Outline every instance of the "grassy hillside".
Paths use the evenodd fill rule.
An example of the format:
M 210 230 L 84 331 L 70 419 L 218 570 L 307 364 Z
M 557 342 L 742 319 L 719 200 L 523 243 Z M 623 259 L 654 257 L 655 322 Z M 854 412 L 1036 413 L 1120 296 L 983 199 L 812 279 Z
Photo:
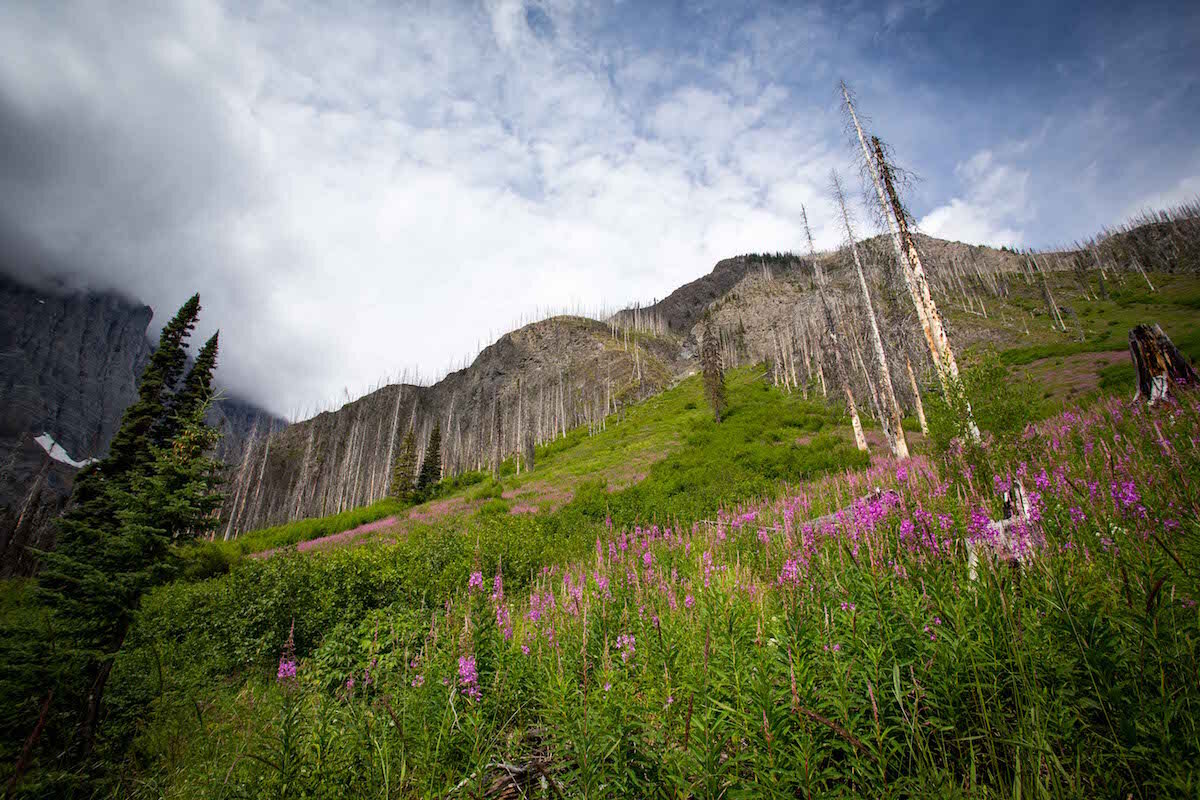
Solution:
M 715 509 L 715 503 L 694 498 L 739 499 L 767 491 L 782 479 L 797 479 L 807 474 L 800 462 L 810 457 L 785 449 L 764 446 L 834 434 L 844 439 L 840 415 L 823 404 L 763 391 L 760 365 L 730 372 L 731 390 L 740 394 L 730 425 L 719 429 L 708 420 L 696 376 L 630 409 L 622 419 L 610 418 L 604 429 L 591 436 L 584 426 L 537 450 L 534 471 L 517 474 L 513 459 L 503 464 L 498 482 L 481 473 L 467 473 L 444 486 L 434 503 L 412 510 L 388 501 L 325 518 L 305 520 L 247 534 L 223 546 L 226 559 L 324 538 L 396 515 L 398 524 L 384 526 L 363 535 L 394 538 L 434 516 L 459 521 L 476 513 L 546 513 L 567 504 L 581 485 L 602 482 L 607 490 L 624 489 L 651 475 L 655 480 L 611 503 L 619 509 L 640 498 L 618 516 L 622 523 L 632 523 L 639 514 L 675 515 Z M 1084 298 L 1071 275 L 1053 274 L 1050 282 L 1060 304 L 1077 310 L 1078 326 L 1061 333 L 1051 327 L 1039 287 L 1013 278 L 1007 299 L 990 302 L 987 320 L 950 303 L 942 303 L 950 324 L 965 346 L 967 364 L 986 351 L 996 351 L 1015 376 L 1031 380 L 1036 387 L 1033 406 L 1025 410 L 1030 419 L 1040 419 L 1073 405 L 1090 403 L 1103 394 L 1127 395 L 1133 382 L 1127 339 L 1129 329 L 1140 322 L 1158 322 L 1193 359 L 1200 360 L 1200 278 L 1185 274 L 1153 274 L 1156 291 L 1151 293 L 1139 276 L 1127 275 L 1107 286 L 1108 299 Z M 824 452 L 829 440 L 823 437 L 809 452 Z M 656 466 L 660 460 L 679 452 L 669 464 Z M 837 460 L 849 465 L 854 459 L 840 453 Z M 327 546 L 341 545 L 347 540 L 333 537 Z M 761 393 L 742 392 L 755 382 Z M 730 481 L 744 484 L 735 492 Z
M 534 471 L 517 474 L 512 459 L 503 464 L 497 479 L 480 473 L 462 476 L 443 487 L 435 500 L 411 510 L 389 501 L 330 517 L 302 521 L 253 532 L 220 547 L 229 555 L 248 554 L 318 539 L 396 514 L 398 523 L 369 532 L 372 538 L 394 538 L 433 518 L 458 524 L 466 517 L 551 512 L 569 503 L 579 493 L 605 495 L 602 505 L 623 521 L 712 513 L 724 502 L 733 502 L 775 492 L 782 481 L 796 481 L 825 470 L 864 464 L 865 460 L 846 439 L 841 411 L 819 401 L 780 393 L 765 383 L 761 364 L 728 372 L 728 390 L 734 403 L 728 419 L 718 427 L 702 399 L 699 376 L 691 376 L 665 392 L 633 407 L 623 418 L 610 417 L 604 429 L 590 436 L 582 427 L 536 451 Z
M 1110 399 L 1088 412 L 1056 416 L 1002 450 L 960 451 L 812 477 L 770 497 L 726 508 L 698 524 L 689 517 L 626 527 L 598 515 L 673 499 L 672 477 L 708 446 L 713 457 L 739 437 L 692 437 L 649 472 L 650 493 L 585 491 L 557 512 L 537 515 L 478 514 L 454 526 L 423 525 L 399 542 L 242 563 L 227 577 L 159 590 L 144 607 L 135 640 L 117 664 L 109 730 L 123 732 L 133 760 L 121 795 L 183 797 L 369 795 L 442 796 L 454 789 L 478 796 L 507 774 L 495 764 L 542 765 L 567 796 L 720 796 L 736 784 L 756 794 L 882 796 L 1179 796 L 1195 787 L 1200 711 L 1196 558 L 1200 556 L 1200 457 L 1190 443 L 1200 438 L 1200 403 L 1190 394 L 1184 403 L 1147 412 Z M 995 489 L 1020 478 L 1031 491 L 1033 514 L 1002 543 L 983 523 L 1001 513 Z M 756 442 L 713 463 L 707 486 L 739 486 L 734 466 L 777 445 Z M 751 408 L 762 391 L 751 375 L 732 396 Z
M 986 448 L 946 447 L 949 413 L 930 398 L 932 437 L 909 436 L 916 455 L 901 465 L 888 459 L 876 431 L 871 459 L 855 450 L 839 408 L 772 387 L 761 365 L 728 372 L 730 413 L 714 424 L 694 375 L 588 436 L 583 428 L 537 451 L 534 472 L 464 476 L 417 509 L 389 503 L 251 534 L 237 542 L 198 549 L 190 575 L 148 596 L 112 671 L 100 754 L 114 767 L 102 779 L 117 797 L 483 796 L 526 773 L 525 796 L 724 796 L 736 788 L 754 796 L 1181 796 L 1196 792 L 1200 759 L 1200 580 L 1192 566 L 1200 557 L 1200 404 L 1194 394 L 1153 411 L 1130 407 L 1124 336 L 1134 322 L 1158 321 L 1193 355 L 1199 340 L 1193 279 L 1155 276 L 1163 291 L 1147 296 L 1118 287 L 1085 318 L 1083 343 L 1044 329 L 1019 342 L 1005 333 L 975 337 L 962 363 L 979 422 L 995 436 Z M 1031 491 L 1032 515 L 1002 540 L 985 523 L 1002 515 L 997 491 L 1018 479 Z M 5 629 L 38 633 L 44 624 L 27 584 L 9 584 L 0 607 Z M 5 728 L 28 730 L 37 718 L 37 696 L 6 696 Z M 29 657 L 53 659 L 53 639 L 31 636 L 43 650 Z M 42 777 L 35 767 L 21 790 L 37 797 Z M 363 536 L 336 537 L 365 523 L 381 524 Z M 264 559 L 246 555 L 304 542 Z

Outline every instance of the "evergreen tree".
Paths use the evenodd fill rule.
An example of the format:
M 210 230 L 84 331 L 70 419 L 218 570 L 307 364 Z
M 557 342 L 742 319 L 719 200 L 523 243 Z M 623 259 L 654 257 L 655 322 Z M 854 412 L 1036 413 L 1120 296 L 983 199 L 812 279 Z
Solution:
M 715 420 L 719 423 L 726 408 L 725 389 L 719 342 L 713 329 L 711 317 L 706 315 L 702 334 L 701 353 L 701 364 L 706 397 L 713 411 Z
M 416 493 L 420 499 L 426 499 L 434 486 L 441 480 L 441 462 L 440 447 L 441 443 L 440 422 L 436 422 L 431 432 L 417 483 Z
M 116 654 L 121 648 L 143 593 L 175 576 L 175 546 L 213 529 L 222 500 L 216 490 L 219 466 L 207 455 L 220 435 L 205 424 L 218 343 L 215 336 L 206 344 L 183 386 L 176 391 L 186 360 L 186 341 L 200 306 L 194 295 L 166 327 L 139 384 L 139 398 L 126 412 L 108 457 L 80 471 L 68 510 L 59 521 L 56 549 L 40 554 L 44 564 L 38 589 L 53 613 L 57 662 L 48 677 L 55 689 L 55 704 L 66 711 L 58 753 L 70 760 L 90 752 L 101 715 L 103 692 Z
M 137 401 L 126 410 L 103 465 L 103 472 L 107 480 L 114 480 L 143 466 L 149 455 L 151 442 L 162 446 L 169 439 L 167 406 L 186 365 L 187 357 L 186 345 L 200 310 L 199 295 L 193 295 L 183 305 L 172 320 L 163 328 L 158 345 L 139 381 Z
M 391 496 L 402 501 L 411 501 L 414 497 L 418 475 L 418 467 L 417 454 L 414 431 L 410 428 L 405 437 L 399 454 L 394 464 L 390 489 Z
M 169 431 L 171 437 L 193 417 L 196 409 L 210 402 L 213 396 L 212 385 L 212 376 L 217 360 L 219 332 L 216 332 L 201 348 L 180 389 L 169 406 L 170 410 L 169 418 L 174 429 Z

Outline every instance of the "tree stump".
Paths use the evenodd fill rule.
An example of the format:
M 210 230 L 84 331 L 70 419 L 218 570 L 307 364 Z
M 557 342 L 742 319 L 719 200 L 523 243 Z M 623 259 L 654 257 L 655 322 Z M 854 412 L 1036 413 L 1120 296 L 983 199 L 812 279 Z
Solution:
M 1200 380 L 1188 359 L 1180 352 L 1157 324 L 1151 325 L 1140 324 L 1131 329 L 1129 336 L 1130 351 L 1136 373 L 1137 391 L 1134 400 L 1146 399 L 1151 405 L 1166 396 L 1171 385 L 1176 383 L 1195 384 Z

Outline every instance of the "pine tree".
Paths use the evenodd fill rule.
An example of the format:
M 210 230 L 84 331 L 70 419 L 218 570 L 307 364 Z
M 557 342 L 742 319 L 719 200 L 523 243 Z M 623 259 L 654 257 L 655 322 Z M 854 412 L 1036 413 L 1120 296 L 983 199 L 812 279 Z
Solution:
M 389 494 L 399 500 L 407 502 L 413 499 L 418 477 L 418 467 L 415 435 L 411 427 L 405 437 L 399 454 L 394 465 Z
M 441 479 L 441 456 L 440 452 L 441 442 L 440 422 L 435 422 L 431 432 L 419 475 L 416 492 L 419 498 L 423 499 L 427 497 L 433 488 Z
M 701 364 L 706 397 L 713 411 L 715 420 L 719 423 L 726 408 L 726 401 L 724 380 L 719 343 L 713 329 L 711 317 L 706 315 L 702 336 L 701 351 Z
M 40 593 L 53 612 L 58 660 L 53 680 L 57 705 L 68 707 L 69 718 L 78 721 L 78 744 L 86 756 L 93 744 L 108 675 L 144 592 L 176 575 L 175 546 L 210 531 L 216 524 L 222 497 L 217 493 L 219 466 L 207 455 L 220 435 L 205 424 L 217 347 L 216 336 L 208 342 L 179 392 L 175 391 L 186 360 L 185 342 L 200 307 L 194 295 L 167 326 L 140 382 L 138 400 L 127 410 L 108 457 L 80 471 L 67 513 L 60 519 L 55 551 L 40 553 L 44 564 L 39 580 Z M 60 750 L 68 759 L 78 752 L 69 747 Z M 170 439 L 157 440 L 164 432 L 171 432 Z
M 190 419 L 198 408 L 211 400 L 213 395 L 212 386 L 212 376 L 217 360 L 219 332 L 216 332 L 201 348 L 192 367 L 170 406 L 172 419 L 179 425 Z
M 137 401 L 124 412 L 121 425 L 112 442 L 108 456 L 104 461 L 103 471 L 107 479 L 114 480 L 143 466 L 149 455 L 150 442 L 161 445 L 169 440 L 167 405 L 186 366 L 187 356 L 186 344 L 200 311 L 199 296 L 194 294 L 183 305 L 172 320 L 163 328 L 158 345 L 139 381 Z

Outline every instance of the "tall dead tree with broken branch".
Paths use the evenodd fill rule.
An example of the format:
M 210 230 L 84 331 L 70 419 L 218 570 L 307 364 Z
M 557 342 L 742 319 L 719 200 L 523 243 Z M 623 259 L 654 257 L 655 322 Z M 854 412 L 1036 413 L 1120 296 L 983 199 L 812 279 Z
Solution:
M 927 277 L 908 224 L 908 217 L 896 191 L 894 176 L 895 170 L 886 157 L 878 137 L 873 137 L 869 147 L 857 114 L 849 89 L 843 80 L 840 87 L 845 107 L 862 151 L 865 168 L 875 188 L 882 216 L 886 222 L 907 287 L 928 345 L 933 362 L 947 399 L 951 401 L 958 397 L 959 382 L 957 364 L 938 310 L 931 296 Z M 966 427 L 972 439 L 978 441 L 980 437 L 969 403 L 964 396 L 961 411 L 965 415 Z

